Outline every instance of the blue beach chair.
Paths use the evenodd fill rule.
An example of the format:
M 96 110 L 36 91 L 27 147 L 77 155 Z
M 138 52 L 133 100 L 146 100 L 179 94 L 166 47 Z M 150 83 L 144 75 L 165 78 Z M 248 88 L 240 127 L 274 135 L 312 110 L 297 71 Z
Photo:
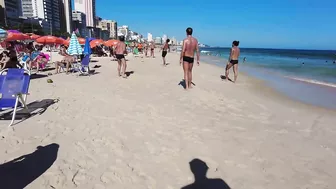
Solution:
M 79 64 L 78 62 L 75 66 L 74 71 L 78 71 L 79 73 L 80 74 L 85 75 L 89 75 L 90 73 L 89 67 L 90 59 L 90 55 L 85 55 L 85 56 Z
M 22 107 L 27 111 L 25 112 L 29 113 L 26 103 L 28 92 L 30 80 L 30 76 L 29 71 L 25 69 L 21 69 L 9 68 L 10 69 L 5 69 L 0 72 L 0 107 L 1 111 L 10 109 L 14 109 L 11 122 L 9 126 L 11 126 L 14 122 L 18 107 Z

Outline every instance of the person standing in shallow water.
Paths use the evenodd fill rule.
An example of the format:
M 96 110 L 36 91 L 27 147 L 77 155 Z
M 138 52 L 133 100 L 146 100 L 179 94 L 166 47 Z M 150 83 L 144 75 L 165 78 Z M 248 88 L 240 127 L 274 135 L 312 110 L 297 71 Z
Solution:
M 118 62 L 118 77 L 123 76 L 123 78 L 127 78 L 126 73 L 126 69 L 127 65 L 126 64 L 126 60 L 124 55 L 127 54 L 126 45 L 124 41 L 125 41 L 125 37 L 124 36 L 120 36 L 120 41 L 117 43 L 115 51 L 115 55 Z M 121 72 L 121 67 L 122 69 L 122 75 Z
M 197 58 L 197 64 L 199 65 L 200 58 L 200 54 L 198 45 L 198 41 L 196 38 L 192 37 L 193 29 L 189 27 L 189 28 L 186 29 L 187 38 L 184 39 L 181 53 L 180 58 L 180 66 L 183 62 L 184 77 L 185 83 L 185 89 L 193 88 L 191 87 L 192 79 L 192 71 L 194 60 L 194 55 L 196 50 Z
M 163 62 L 163 66 L 166 66 L 166 59 L 165 58 L 168 52 L 168 50 L 170 50 L 169 44 L 170 40 L 168 39 L 167 38 L 166 42 L 162 48 L 162 54 Z
M 228 80 L 229 70 L 233 67 L 234 76 L 234 80 L 233 82 L 235 83 L 237 79 L 238 73 L 238 59 L 240 55 L 240 50 L 238 46 L 239 46 L 239 41 L 233 41 L 228 62 L 228 64 L 226 66 L 226 73 L 225 71 L 226 80 Z

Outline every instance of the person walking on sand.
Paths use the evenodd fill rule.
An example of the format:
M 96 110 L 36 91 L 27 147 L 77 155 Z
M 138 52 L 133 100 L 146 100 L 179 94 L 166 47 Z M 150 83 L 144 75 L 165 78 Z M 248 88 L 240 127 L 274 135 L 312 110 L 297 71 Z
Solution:
M 150 56 L 153 58 L 155 58 L 154 53 L 155 45 L 153 41 L 150 43 L 150 53 L 151 51 Z
M 180 66 L 183 62 L 184 77 L 185 83 L 185 89 L 188 89 L 193 87 L 191 86 L 192 80 L 192 72 L 194 60 L 194 55 L 196 50 L 197 58 L 197 63 L 199 67 L 200 55 L 198 44 L 198 40 L 196 38 L 192 37 L 193 29 L 189 27 L 186 29 L 187 39 L 186 37 L 183 41 L 182 49 L 180 57 Z
M 123 78 L 127 78 L 126 71 L 126 67 L 127 67 L 126 63 L 125 54 L 127 55 L 126 45 L 124 41 L 125 41 L 125 37 L 124 36 L 120 36 L 119 41 L 116 46 L 115 53 L 116 58 L 118 62 L 118 77 L 123 76 Z M 121 67 L 122 69 L 122 75 L 121 72 Z
M 170 51 L 170 48 L 169 44 L 170 40 L 168 39 L 167 39 L 165 44 L 163 45 L 162 50 L 163 65 L 164 66 L 166 66 L 166 59 L 165 58 L 168 52 L 169 49 Z
M 239 46 L 239 41 L 233 41 L 232 43 L 232 47 L 231 49 L 229 58 L 228 63 L 226 66 L 226 73 L 225 71 L 226 80 L 228 80 L 229 71 L 232 66 L 233 68 L 234 76 L 234 80 L 233 82 L 235 83 L 237 79 L 238 73 L 238 59 L 240 55 L 240 50 L 238 46 Z

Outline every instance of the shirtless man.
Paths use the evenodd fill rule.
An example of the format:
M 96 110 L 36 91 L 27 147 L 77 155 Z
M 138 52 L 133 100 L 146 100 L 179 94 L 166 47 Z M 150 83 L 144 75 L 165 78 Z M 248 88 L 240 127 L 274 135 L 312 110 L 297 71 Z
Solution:
M 181 53 L 180 58 L 180 65 L 183 63 L 184 77 L 186 90 L 192 87 L 191 85 L 192 81 L 192 71 L 194 60 L 194 55 L 196 50 L 197 58 L 197 63 L 199 66 L 200 54 L 198 45 L 198 41 L 196 38 L 192 37 L 193 29 L 189 27 L 189 28 L 186 29 L 187 38 L 184 39 Z
M 155 58 L 154 53 L 155 45 L 153 41 L 150 43 L 150 53 L 151 51 L 150 57 L 151 55 L 154 59 Z
M 233 41 L 232 44 L 232 46 L 229 58 L 228 63 L 226 67 L 226 71 L 225 76 L 226 74 L 226 80 L 228 80 L 229 71 L 232 66 L 233 68 L 234 76 L 234 80 L 233 82 L 235 83 L 237 79 L 238 73 L 238 59 L 240 54 L 240 50 L 238 46 L 239 46 L 239 41 Z
M 171 41 L 168 39 L 167 39 L 165 44 L 163 45 L 162 50 L 163 65 L 164 66 L 166 66 L 166 59 L 165 58 L 168 52 L 169 49 L 170 51 L 170 47 L 168 43 Z
M 123 76 L 123 78 L 127 78 L 126 71 L 126 60 L 124 55 L 126 54 L 127 55 L 126 45 L 124 41 L 125 41 L 125 37 L 121 35 L 119 40 L 120 40 L 116 46 L 115 53 L 116 58 L 118 62 L 118 77 Z M 120 71 L 122 66 L 122 76 Z
M 145 55 L 146 58 L 147 56 L 148 46 L 149 45 L 145 42 L 143 46 L 144 51 Z

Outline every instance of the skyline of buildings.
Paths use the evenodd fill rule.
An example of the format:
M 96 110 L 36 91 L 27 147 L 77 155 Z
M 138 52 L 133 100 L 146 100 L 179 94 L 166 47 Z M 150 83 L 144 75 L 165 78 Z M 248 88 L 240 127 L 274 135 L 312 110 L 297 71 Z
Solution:
M 122 35 L 128 40 L 141 42 L 146 41 L 154 41 L 158 44 L 164 43 L 168 37 L 165 33 L 162 37 L 155 37 L 150 33 L 147 34 L 147 39 L 137 32 L 131 30 L 128 25 L 122 25 L 118 27 L 118 21 L 101 18 L 96 15 L 96 0 L 73 0 L 73 5 L 71 0 L 0 0 L 0 26 L 19 26 L 20 24 L 27 23 L 31 24 L 31 33 L 38 30 L 34 29 L 34 25 L 39 25 L 45 34 L 62 33 L 71 33 L 78 30 L 79 34 L 84 37 L 92 37 L 104 39 L 116 39 Z M 170 44 L 177 44 L 177 40 L 172 37 Z

